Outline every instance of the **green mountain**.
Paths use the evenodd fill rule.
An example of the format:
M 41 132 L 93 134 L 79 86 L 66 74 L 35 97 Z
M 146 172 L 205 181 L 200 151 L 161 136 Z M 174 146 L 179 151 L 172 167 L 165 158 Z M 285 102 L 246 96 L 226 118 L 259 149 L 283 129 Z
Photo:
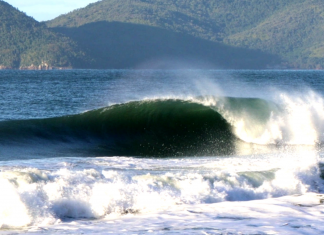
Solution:
M 84 54 L 77 46 L 75 42 L 65 36 L 56 33 L 48 29 L 44 23 L 40 23 L 22 13 L 4 1 L 0 1 L 0 69 L 8 68 L 15 69 L 19 68 L 24 69 L 48 69 L 52 67 L 62 68 L 63 67 L 80 67 L 85 58 Z
M 61 16 L 51 21 L 46 22 L 47 26 L 72 38 L 80 44 L 92 58 L 94 62 L 91 66 L 100 68 L 105 67 L 130 67 L 135 66 L 135 62 L 152 61 L 156 58 L 188 58 L 197 61 L 209 61 L 211 67 L 215 66 L 235 68 L 260 68 L 278 65 L 296 68 L 324 68 L 324 4 L 323 0 L 179 0 L 103 0 L 86 7 Z
M 103 0 L 61 16 L 51 21 L 40 23 L 22 13 L 5 2 L 0 0 L 0 68 L 23 68 L 28 69 L 73 67 L 74 68 L 231 68 L 271 68 L 278 67 L 316 69 L 324 68 L 324 2 L 320 0 L 163 0 Z

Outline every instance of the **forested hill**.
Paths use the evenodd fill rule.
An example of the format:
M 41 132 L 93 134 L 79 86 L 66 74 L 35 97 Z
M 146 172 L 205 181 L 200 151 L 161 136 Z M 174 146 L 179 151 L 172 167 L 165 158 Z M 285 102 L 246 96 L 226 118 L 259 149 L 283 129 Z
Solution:
M 25 69 L 48 69 L 52 67 L 62 68 L 63 67 L 76 67 L 81 66 L 81 64 L 84 59 L 84 55 L 72 40 L 62 35 L 55 33 L 48 29 L 44 23 L 40 23 L 3 1 L 0 1 L 0 69 L 8 68 L 9 69 L 16 69 L 20 68 Z
M 246 69 L 271 68 L 289 68 L 320 69 L 324 67 L 324 0 L 157 0 L 104 0 L 91 4 L 84 8 L 68 13 L 48 22 L 40 23 L 6 3 L 0 0 L 0 68 L 27 68 L 31 69 L 72 67 L 77 68 L 232 68 Z
M 261 67 L 266 65 L 273 66 L 279 64 L 294 68 L 324 68 L 324 0 L 319 0 L 180 0 L 103 0 L 62 16 L 46 23 L 56 31 L 64 33 L 80 43 L 93 57 L 97 56 L 97 67 L 105 66 L 104 61 L 121 65 L 128 55 L 136 55 L 131 58 L 135 61 L 142 58 L 138 52 L 142 47 L 142 53 L 148 53 L 147 58 L 161 55 L 166 56 L 168 49 L 171 53 L 176 50 L 172 56 L 177 57 L 185 56 L 194 58 L 198 57 L 207 61 L 220 61 L 232 67 L 254 67 Z M 197 57 L 194 52 L 187 53 L 186 48 L 196 51 L 202 49 Z M 187 41 L 195 43 L 181 47 Z M 165 54 L 154 52 L 155 47 Z M 119 52 L 115 57 L 106 54 Z M 100 53 L 98 46 L 106 55 Z M 116 30 L 110 33 L 106 30 Z M 164 47 L 157 43 L 164 43 Z M 146 46 L 150 50 L 144 50 Z

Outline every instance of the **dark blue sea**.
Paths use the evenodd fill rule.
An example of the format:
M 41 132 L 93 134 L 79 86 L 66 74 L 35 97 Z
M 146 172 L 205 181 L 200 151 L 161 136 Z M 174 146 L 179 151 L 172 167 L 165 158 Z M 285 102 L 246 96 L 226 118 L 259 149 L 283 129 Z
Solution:
M 260 70 L 76 70 L 54 71 L 23 71 L 1 70 L 0 78 L 0 234 L 243 234 L 324 234 L 324 228 L 324 151 L 324 71 Z

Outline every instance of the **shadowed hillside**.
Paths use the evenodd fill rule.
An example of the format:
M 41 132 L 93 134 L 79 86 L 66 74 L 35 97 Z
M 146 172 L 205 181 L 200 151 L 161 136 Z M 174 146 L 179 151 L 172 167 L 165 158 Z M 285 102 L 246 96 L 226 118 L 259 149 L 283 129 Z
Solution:
M 149 26 L 136 24 L 113 22 L 95 22 L 78 27 L 66 28 L 54 28 L 55 31 L 66 35 L 77 42 L 90 57 L 94 59 L 94 63 L 88 65 L 89 68 L 263 68 L 278 62 L 278 58 L 259 51 L 233 47 L 184 34 Z

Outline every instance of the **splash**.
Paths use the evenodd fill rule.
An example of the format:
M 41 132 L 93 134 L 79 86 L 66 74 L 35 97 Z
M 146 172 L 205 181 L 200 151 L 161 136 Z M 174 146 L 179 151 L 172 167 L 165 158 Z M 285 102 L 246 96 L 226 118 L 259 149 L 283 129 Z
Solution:
M 319 176 L 318 157 L 314 152 L 300 152 L 277 155 L 261 156 L 257 158 L 246 157 L 191 159 L 174 159 L 164 160 L 125 158 L 104 158 L 70 159 L 64 165 L 59 159 L 54 161 L 46 167 L 42 165 L 42 169 L 21 167 L 2 167 L 2 172 L 0 176 L 0 186 L 2 191 L 0 203 L 0 214 L 1 228 L 16 228 L 34 225 L 41 226 L 61 223 L 65 220 L 115 218 L 130 214 L 144 214 L 163 211 L 180 206 L 211 204 L 215 203 L 275 198 L 290 195 L 312 192 L 318 192 L 322 181 Z M 58 169 L 53 171 L 53 166 Z
M 323 143 L 324 131 L 324 98 L 312 91 L 302 94 L 275 93 L 273 101 L 255 98 L 217 98 L 210 96 L 195 98 L 193 100 L 206 106 L 212 107 L 224 117 L 228 123 L 232 124 L 233 131 L 237 137 L 246 142 L 265 145 L 269 144 L 280 145 L 317 145 Z

